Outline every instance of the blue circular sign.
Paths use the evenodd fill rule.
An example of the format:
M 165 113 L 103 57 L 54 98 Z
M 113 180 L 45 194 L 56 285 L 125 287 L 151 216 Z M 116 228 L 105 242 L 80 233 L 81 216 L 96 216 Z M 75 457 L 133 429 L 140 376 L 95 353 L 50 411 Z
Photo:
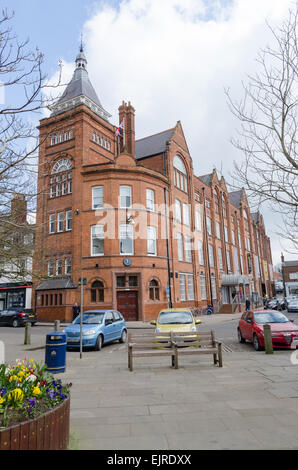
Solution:
M 123 264 L 128 267 L 129 266 L 131 266 L 132 262 L 130 258 L 124 258 L 123 260 Z

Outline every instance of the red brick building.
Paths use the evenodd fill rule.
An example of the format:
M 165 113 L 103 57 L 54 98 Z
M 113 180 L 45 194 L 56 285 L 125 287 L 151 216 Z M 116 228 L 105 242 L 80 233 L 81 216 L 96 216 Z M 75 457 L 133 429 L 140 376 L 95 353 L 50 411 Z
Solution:
M 35 286 L 35 303 L 39 320 L 72 320 L 72 305 L 80 302 L 79 278 L 85 278 L 84 297 L 84 308 L 112 308 L 120 310 L 128 320 L 149 320 L 155 318 L 160 309 L 169 306 L 177 307 L 190 306 L 201 308 L 211 303 L 223 311 L 235 308 L 231 304 L 242 303 L 246 295 L 271 294 L 273 279 L 270 240 L 266 235 L 263 218 L 259 213 L 250 213 L 244 190 L 229 193 L 223 177 L 219 180 L 215 170 L 208 175 L 196 176 L 193 171 L 193 165 L 180 121 L 171 129 L 135 141 L 135 110 L 131 104 L 123 102 L 119 109 L 119 126 L 123 121 L 124 129 L 116 136 L 118 127 L 109 122 L 110 115 L 104 109 L 89 80 L 85 55 L 82 49 L 77 57 L 74 75 L 61 98 L 53 108 L 51 117 L 41 120 L 39 128 L 41 145 L 39 157 L 37 227 L 34 266 L 46 279 Z

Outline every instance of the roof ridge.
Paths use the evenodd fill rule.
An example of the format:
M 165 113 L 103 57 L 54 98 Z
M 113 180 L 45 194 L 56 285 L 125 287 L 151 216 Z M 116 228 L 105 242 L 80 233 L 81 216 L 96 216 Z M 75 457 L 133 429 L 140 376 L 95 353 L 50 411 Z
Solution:
M 149 135 L 145 137 L 138 139 L 136 139 L 136 142 L 152 137 L 158 135 L 171 131 L 175 130 L 175 127 L 171 128 L 170 128 L 166 130 L 158 132 L 154 134 Z

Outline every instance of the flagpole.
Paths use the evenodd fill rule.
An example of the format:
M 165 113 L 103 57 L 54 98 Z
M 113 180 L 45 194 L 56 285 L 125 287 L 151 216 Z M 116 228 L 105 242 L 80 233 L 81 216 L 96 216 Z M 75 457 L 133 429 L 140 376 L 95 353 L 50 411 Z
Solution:
M 123 150 L 125 146 L 125 118 L 123 118 L 123 124 L 124 122 L 123 131 Z

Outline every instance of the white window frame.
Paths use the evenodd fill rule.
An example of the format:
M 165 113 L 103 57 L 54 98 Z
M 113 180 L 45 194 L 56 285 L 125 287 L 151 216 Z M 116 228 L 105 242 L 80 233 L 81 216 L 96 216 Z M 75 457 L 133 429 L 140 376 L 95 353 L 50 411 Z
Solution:
M 124 209 L 131 208 L 132 206 L 132 187 L 128 185 L 121 185 L 119 191 L 120 204 L 120 208 Z M 120 192 L 128 190 L 129 195 L 125 194 L 123 196 Z M 122 204 L 123 200 L 123 198 L 126 198 L 126 205 Z M 128 197 L 130 199 L 130 203 L 131 204 L 127 205 L 127 201 Z
M 147 226 L 147 254 L 150 256 L 156 256 L 157 254 L 157 246 L 156 227 L 152 226 Z M 152 249 L 151 249 L 153 246 L 153 252 Z
M 94 210 L 103 208 L 104 204 L 104 187 L 102 186 L 95 186 L 97 187 L 92 187 L 92 209 Z M 96 194 L 96 192 L 99 192 L 99 195 Z M 96 202 L 97 201 L 100 203 L 96 204 Z
M 119 229 L 119 239 L 120 245 L 119 249 L 120 255 L 133 255 L 134 253 L 134 233 L 133 226 L 128 224 L 120 224 Z M 121 251 L 121 240 L 129 240 L 130 238 L 131 242 L 132 240 L 131 245 L 132 248 L 130 252 L 125 251 Z M 130 235 L 130 237 L 123 238 L 122 233 L 124 233 L 124 229 L 126 234 L 126 235 Z
M 91 226 L 91 247 L 90 252 L 91 250 L 91 256 L 103 256 L 104 254 L 104 241 L 103 244 L 103 250 L 100 252 L 95 252 L 94 247 L 94 240 L 104 240 L 105 237 L 104 232 L 104 225 L 100 225 L 96 224 L 98 225 Z
M 146 191 L 146 205 L 147 211 L 155 212 L 155 197 L 154 190 L 147 188 Z
M 199 239 L 198 242 L 198 260 L 200 265 L 204 266 L 205 264 L 204 252 L 204 248 L 203 241 Z
M 181 203 L 179 199 L 175 199 L 175 215 L 176 219 L 180 224 L 182 221 L 182 216 Z
M 206 276 L 201 274 L 200 277 L 200 282 L 201 296 L 201 300 L 207 300 L 207 296 L 206 283 Z
M 177 235 L 177 242 L 178 260 L 180 261 L 184 261 L 183 244 L 183 238 L 182 234 L 178 232 Z
M 221 239 L 221 229 L 220 224 L 217 220 L 216 223 L 216 237 L 219 239 Z
M 63 212 L 59 212 L 57 215 L 57 233 L 59 233 L 63 232 L 64 224 L 64 214 Z
M 55 222 L 56 217 L 55 219 L 55 214 L 51 214 L 49 217 L 49 234 L 51 234 L 55 233 L 55 223 L 56 221 Z
M 59 259 L 57 260 L 56 261 L 56 276 L 61 276 L 62 274 L 62 261 L 63 260 Z
M 197 207 L 195 211 L 196 228 L 196 230 L 201 232 L 202 230 L 202 225 L 201 210 Z
M 183 203 L 183 224 L 189 226 L 190 226 L 190 205 L 187 203 Z
M 185 274 L 183 273 L 179 273 L 179 277 L 180 295 L 180 301 L 186 301 L 186 291 Z
M 185 261 L 188 262 L 192 262 L 192 240 L 190 236 L 185 235 L 184 238 L 184 245 Z
M 66 211 L 66 231 L 71 231 L 72 229 L 72 210 L 68 210 L 70 211 Z
M 218 257 L 219 265 L 219 269 L 223 270 L 224 269 L 223 262 L 223 257 L 222 248 L 220 247 L 218 247 Z
M 188 273 L 186 274 L 187 282 L 187 300 L 191 301 L 195 299 L 194 290 L 194 278 L 193 274 Z
M 66 258 L 65 261 L 65 274 L 67 275 L 71 274 L 71 258 Z
M 209 263 L 210 267 L 214 268 L 214 260 L 213 245 L 208 243 L 208 249 Z
M 48 264 L 48 277 L 50 277 L 54 276 L 54 263 L 53 261 L 49 261 Z
M 206 228 L 208 235 L 211 235 L 212 237 L 212 227 L 211 218 L 207 216 L 206 217 Z

